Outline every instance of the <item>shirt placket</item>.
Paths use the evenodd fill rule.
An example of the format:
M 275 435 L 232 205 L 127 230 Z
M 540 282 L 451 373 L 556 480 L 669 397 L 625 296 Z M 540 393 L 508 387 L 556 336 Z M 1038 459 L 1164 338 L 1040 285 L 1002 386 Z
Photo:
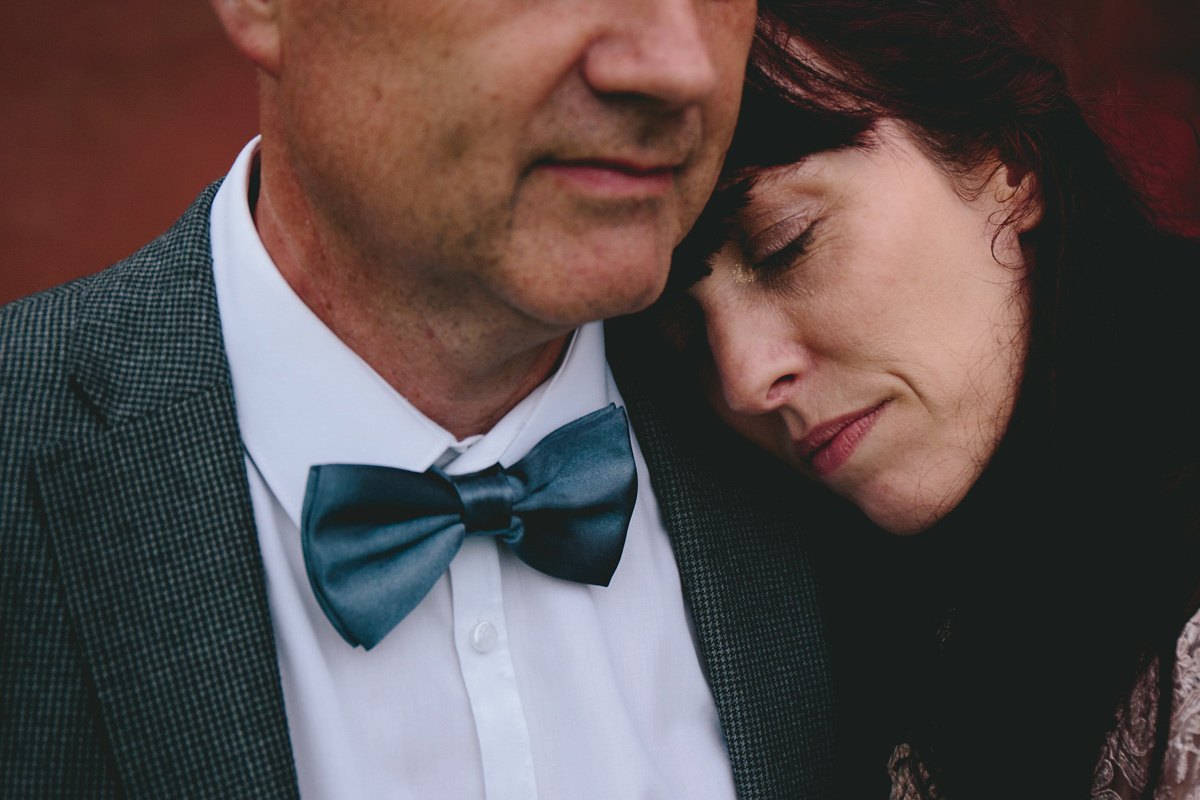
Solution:
M 469 536 L 449 568 L 454 620 L 454 639 L 460 667 L 473 713 L 481 753 L 486 796 L 487 800 L 534 800 L 537 795 L 529 733 L 515 678 L 501 591 L 501 573 L 497 541 L 491 536 Z

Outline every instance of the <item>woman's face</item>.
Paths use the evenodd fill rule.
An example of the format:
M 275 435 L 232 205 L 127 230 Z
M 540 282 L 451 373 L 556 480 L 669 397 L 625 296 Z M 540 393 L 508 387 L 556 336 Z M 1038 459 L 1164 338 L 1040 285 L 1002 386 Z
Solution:
M 716 372 L 711 390 L 713 404 L 735 429 L 857 504 L 875 523 L 896 534 L 926 529 L 958 503 L 988 462 L 1010 418 L 1026 352 L 1027 305 L 1021 287 L 1025 261 L 1016 235 L 1037 221 L 1027 214 L 1019 224 L 1003 225 L 1024 191 L 1004 168 L 953 180 L 925 155 L 903 126 L 885 121 L 878 126 L 872 146 L 817 153 L 799 163 L 762 172 L 739 219 L 740 234 L 713 258 L 713 272 L 691 290 L 703 310 Z M 964 200 L 963 185 L 980 188 Z

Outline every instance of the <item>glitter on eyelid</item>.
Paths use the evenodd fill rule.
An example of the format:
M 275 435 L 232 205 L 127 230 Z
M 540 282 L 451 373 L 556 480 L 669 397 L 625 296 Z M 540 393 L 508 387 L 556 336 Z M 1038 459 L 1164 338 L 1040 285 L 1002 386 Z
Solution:
M 745 285 L 753 283 L 757 280 L 753 272 L 742 259 L 736 256 L 730 256 L 730 272 L 732 281 L 736 284 L 741 285 Z

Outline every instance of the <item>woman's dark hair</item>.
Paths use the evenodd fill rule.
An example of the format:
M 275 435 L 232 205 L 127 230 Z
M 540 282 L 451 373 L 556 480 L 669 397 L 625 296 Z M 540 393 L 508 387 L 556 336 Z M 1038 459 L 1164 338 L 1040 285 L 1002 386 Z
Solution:
M 1159 754 L 1165 732 L 1175 637 L 1196 606 L 1200 559 L 1197 543 L 1197 415 L 1191 387 L 1196 355 L 1197 249 L 1193 243 L 1160 230 L 1069 92 L 1064 76 L 994 2 L 968 0 L 762 0 L 741 118 L 718 191 L 676 258 L 674 285 L 691 283 L 729 230 L 731 213 L 758 171 L 828 149 L 869 145 L 869 132 L 880 119 L 903 120 L 932 159 L 953 176 L 966 176 L 995 161 L 1034 177 L 1042 219 L 1022 240 L 1032 258 L 1023 284 L 1030 304 L 1029 351 L 1016 409 L 996 455 L 962 505 L 912 544 L 924 568 L 912 584 L 933 583 L 928 649 L 891 657 L 917 659 L 904 734 L 932 775 L 924 791 L 952 798 L 1088 796 L 1094 765 L 1116 709 L 1149 659 L 1160 658 L 1165 702 L 1160 702 Z

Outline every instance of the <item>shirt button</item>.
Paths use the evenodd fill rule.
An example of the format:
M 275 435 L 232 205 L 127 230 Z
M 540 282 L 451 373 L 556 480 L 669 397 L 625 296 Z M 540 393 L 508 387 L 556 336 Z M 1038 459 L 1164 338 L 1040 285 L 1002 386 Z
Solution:
M 470 634 L 470 641 L 473 648 L 480 653 L 486 653 L 494 649 L 498 641 L 498 635 L 497 630 L 491 622 L 483 621 L 477 624 L 472 630 Z

